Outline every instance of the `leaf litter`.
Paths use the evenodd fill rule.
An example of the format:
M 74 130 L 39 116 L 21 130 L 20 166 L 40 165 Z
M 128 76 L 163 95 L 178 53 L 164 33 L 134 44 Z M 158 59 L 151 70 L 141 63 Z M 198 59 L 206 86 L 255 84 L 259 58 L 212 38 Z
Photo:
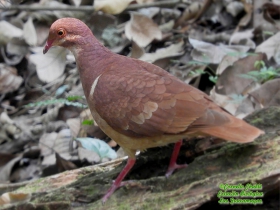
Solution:
M 42 49 L 46 40 L 50 24 L 58 18 L 69 16 L 79 18 L 86 22 L 101 42 L 114 52 L 139 59 L 159 65 L 184 81 L 206 92 L 217 103 L 232 114 L 242 118 L 259 109 L 270 106 L 279 106 L 279 42 L 278 21 L 273 15 L 271 8 L 280 2 L 274 2 L 269 5 L 255 1 L 185 1 L 168 6 L 160 6 L 162 1 L 133 1 L 99 0 L 94 2 L 95 12 L 49 10 L 25 12 L 20 10 L 1 13 L 0 22 L 0 157 L 0 183 L 8 183 L 34 179 L 83 166 L 94 164 L 124 155 L 114 141 L 107 137 L 93 120 L 83 97 L 83 93 L 73 56 L 67 51 L 61 48 L 52 48 L 48 54 L 42 55 Z M 39 2 L 40 6 L 62 7 L 67 8 L 73 5 L 78 8 L 87 1 L 77 1 L 61 2 L 52 0 Z M 13 202 L 13 194 L 3 194 L 0 201 L 6 203 Z M 7 7 L 11 4 L 15 6 L 27 5 L 27 1 L 19 5 L 11 1 L 4 1 L 3 6 Z M 24 201 L 29 199 L 29 194 L 17 196 Z M 29 6 L 39 5 L 36 1 L 28 1 Z M 252 12 L 258 8 L 262 10 L 259 14 Z M 158 3 L 158 6 L 144 6 L 148 4 Z M 257 65 L 262 61 L 262 66 Z

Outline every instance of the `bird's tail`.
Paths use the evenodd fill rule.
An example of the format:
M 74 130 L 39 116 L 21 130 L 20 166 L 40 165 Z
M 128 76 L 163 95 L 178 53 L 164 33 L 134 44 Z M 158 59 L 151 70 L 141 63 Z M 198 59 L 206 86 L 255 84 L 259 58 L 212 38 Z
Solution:
M 265 132 L 249 124 L 244 121 L 239 119 L 232 116 L 230 119 L 230 122 L 223 125 L 219 126 L 204 128 L 201 131 L 205 134 L 206 134 L 227 140 L 229 141 L 241 143 L 251 142 L 255 139 L 262 134 L 266 133 Z

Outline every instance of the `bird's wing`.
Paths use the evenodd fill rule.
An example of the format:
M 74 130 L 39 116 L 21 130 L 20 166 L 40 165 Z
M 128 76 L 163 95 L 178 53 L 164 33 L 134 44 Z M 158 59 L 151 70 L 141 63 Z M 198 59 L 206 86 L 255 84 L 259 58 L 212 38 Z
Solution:
M 186 84 L 155 65 L 132 59 L 125 63 L 121 62 L 122 57 L 120 57 L 120 63 L 124 64 L 110 68 L 101 75 L 96 86 L 92 97 L 95 104 L 95 108 L 99 115 L 114 129 L 123 134 L 134 136 L 152 136 L 164 134 L 172 134 L 184 132 L 191 126 L 198 127 L 217 125 L 227 121 L 226 117 L 214 110 L 212 112 L 211 105 L 213 104 L 206 94 Z

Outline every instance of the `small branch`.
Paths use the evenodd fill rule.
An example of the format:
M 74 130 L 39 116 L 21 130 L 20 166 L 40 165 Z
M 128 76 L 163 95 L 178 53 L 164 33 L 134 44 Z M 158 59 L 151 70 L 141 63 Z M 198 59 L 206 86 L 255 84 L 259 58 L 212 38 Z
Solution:
M 13 6 L 5 7 L 0 7 L 0 10 L 16 10 L 33 11 L 42 11 L 46 10 L 55 11 L 59 10 L 60 11 L 94 11 L 94 7 L 92 6 L 81 6 L 77 7 L 73 6 L 57 7 L 47 6 L 39 6 L 21 5 L 11 5 Z
M 2 6 L 1 5 L 0 10 L 15 10 L 34 11 L 41 11 L 46 10 L 55 11 L 59 10 L 60 11 L 86 11 L 91 12 L 95 11 L 94 6 L 77 6 L 79 7 L 74 6 L 56 7 L 46 6 L 42 6 L 22 5 L 12 5 L 8 7 L 4 7 Z M 150 3 L 142 4 L 133 4 L 128 6 L 125 10 L 135 10 L 143 8 L 152 7 L 170 7 L 174 6 L 179 3 L 183 2 L 183 0 L 174 0 L 172 1 L 162 1 Z
M 166 0 L 168 1 L 161 1 L 149 3 L 141 4 L 132 4 L 127 7 L 126 10 L 135 10 L 143 8 L 152 7 L 172 7 L 179 3 L 183 3 L 185 1 L 183 0 L 171 0 L 173 1 L 169 0 L 170 1 Z

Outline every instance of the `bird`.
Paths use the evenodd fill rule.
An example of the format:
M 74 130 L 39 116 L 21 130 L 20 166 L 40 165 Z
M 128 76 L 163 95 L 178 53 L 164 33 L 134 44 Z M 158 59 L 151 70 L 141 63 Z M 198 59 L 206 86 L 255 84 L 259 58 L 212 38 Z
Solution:
M 60 18 L 51 25 L 46 43 L 43 50 L 44 55 L 53 46 L 63 47 L 71 51 L 75 58 L 85 96 L 90 110 L 95 122 L 108 136 L 116 141 L 128 155 L 127 163 L 108 190 L 102 198 L 103 203 L 121 186 L 124 178 L 136 162 L 136 152 L 145 150 L 149 148 L 164 146 L 175 142 L 175 144 L 169 165 L 166 174 L 168 178 L 174 170 L 188 166 L 186 164 L 178 165 L 176 161 L 183 139 L 198 136 L 212 136 L 233 142 L 242 143 L 251 142 L 265 132 L 235 117 L 218 105 L 205 93 L 182 81 L 165 70 L 153 64 L 114 53 L 100 43 L 86 24 L 77 18 Z

